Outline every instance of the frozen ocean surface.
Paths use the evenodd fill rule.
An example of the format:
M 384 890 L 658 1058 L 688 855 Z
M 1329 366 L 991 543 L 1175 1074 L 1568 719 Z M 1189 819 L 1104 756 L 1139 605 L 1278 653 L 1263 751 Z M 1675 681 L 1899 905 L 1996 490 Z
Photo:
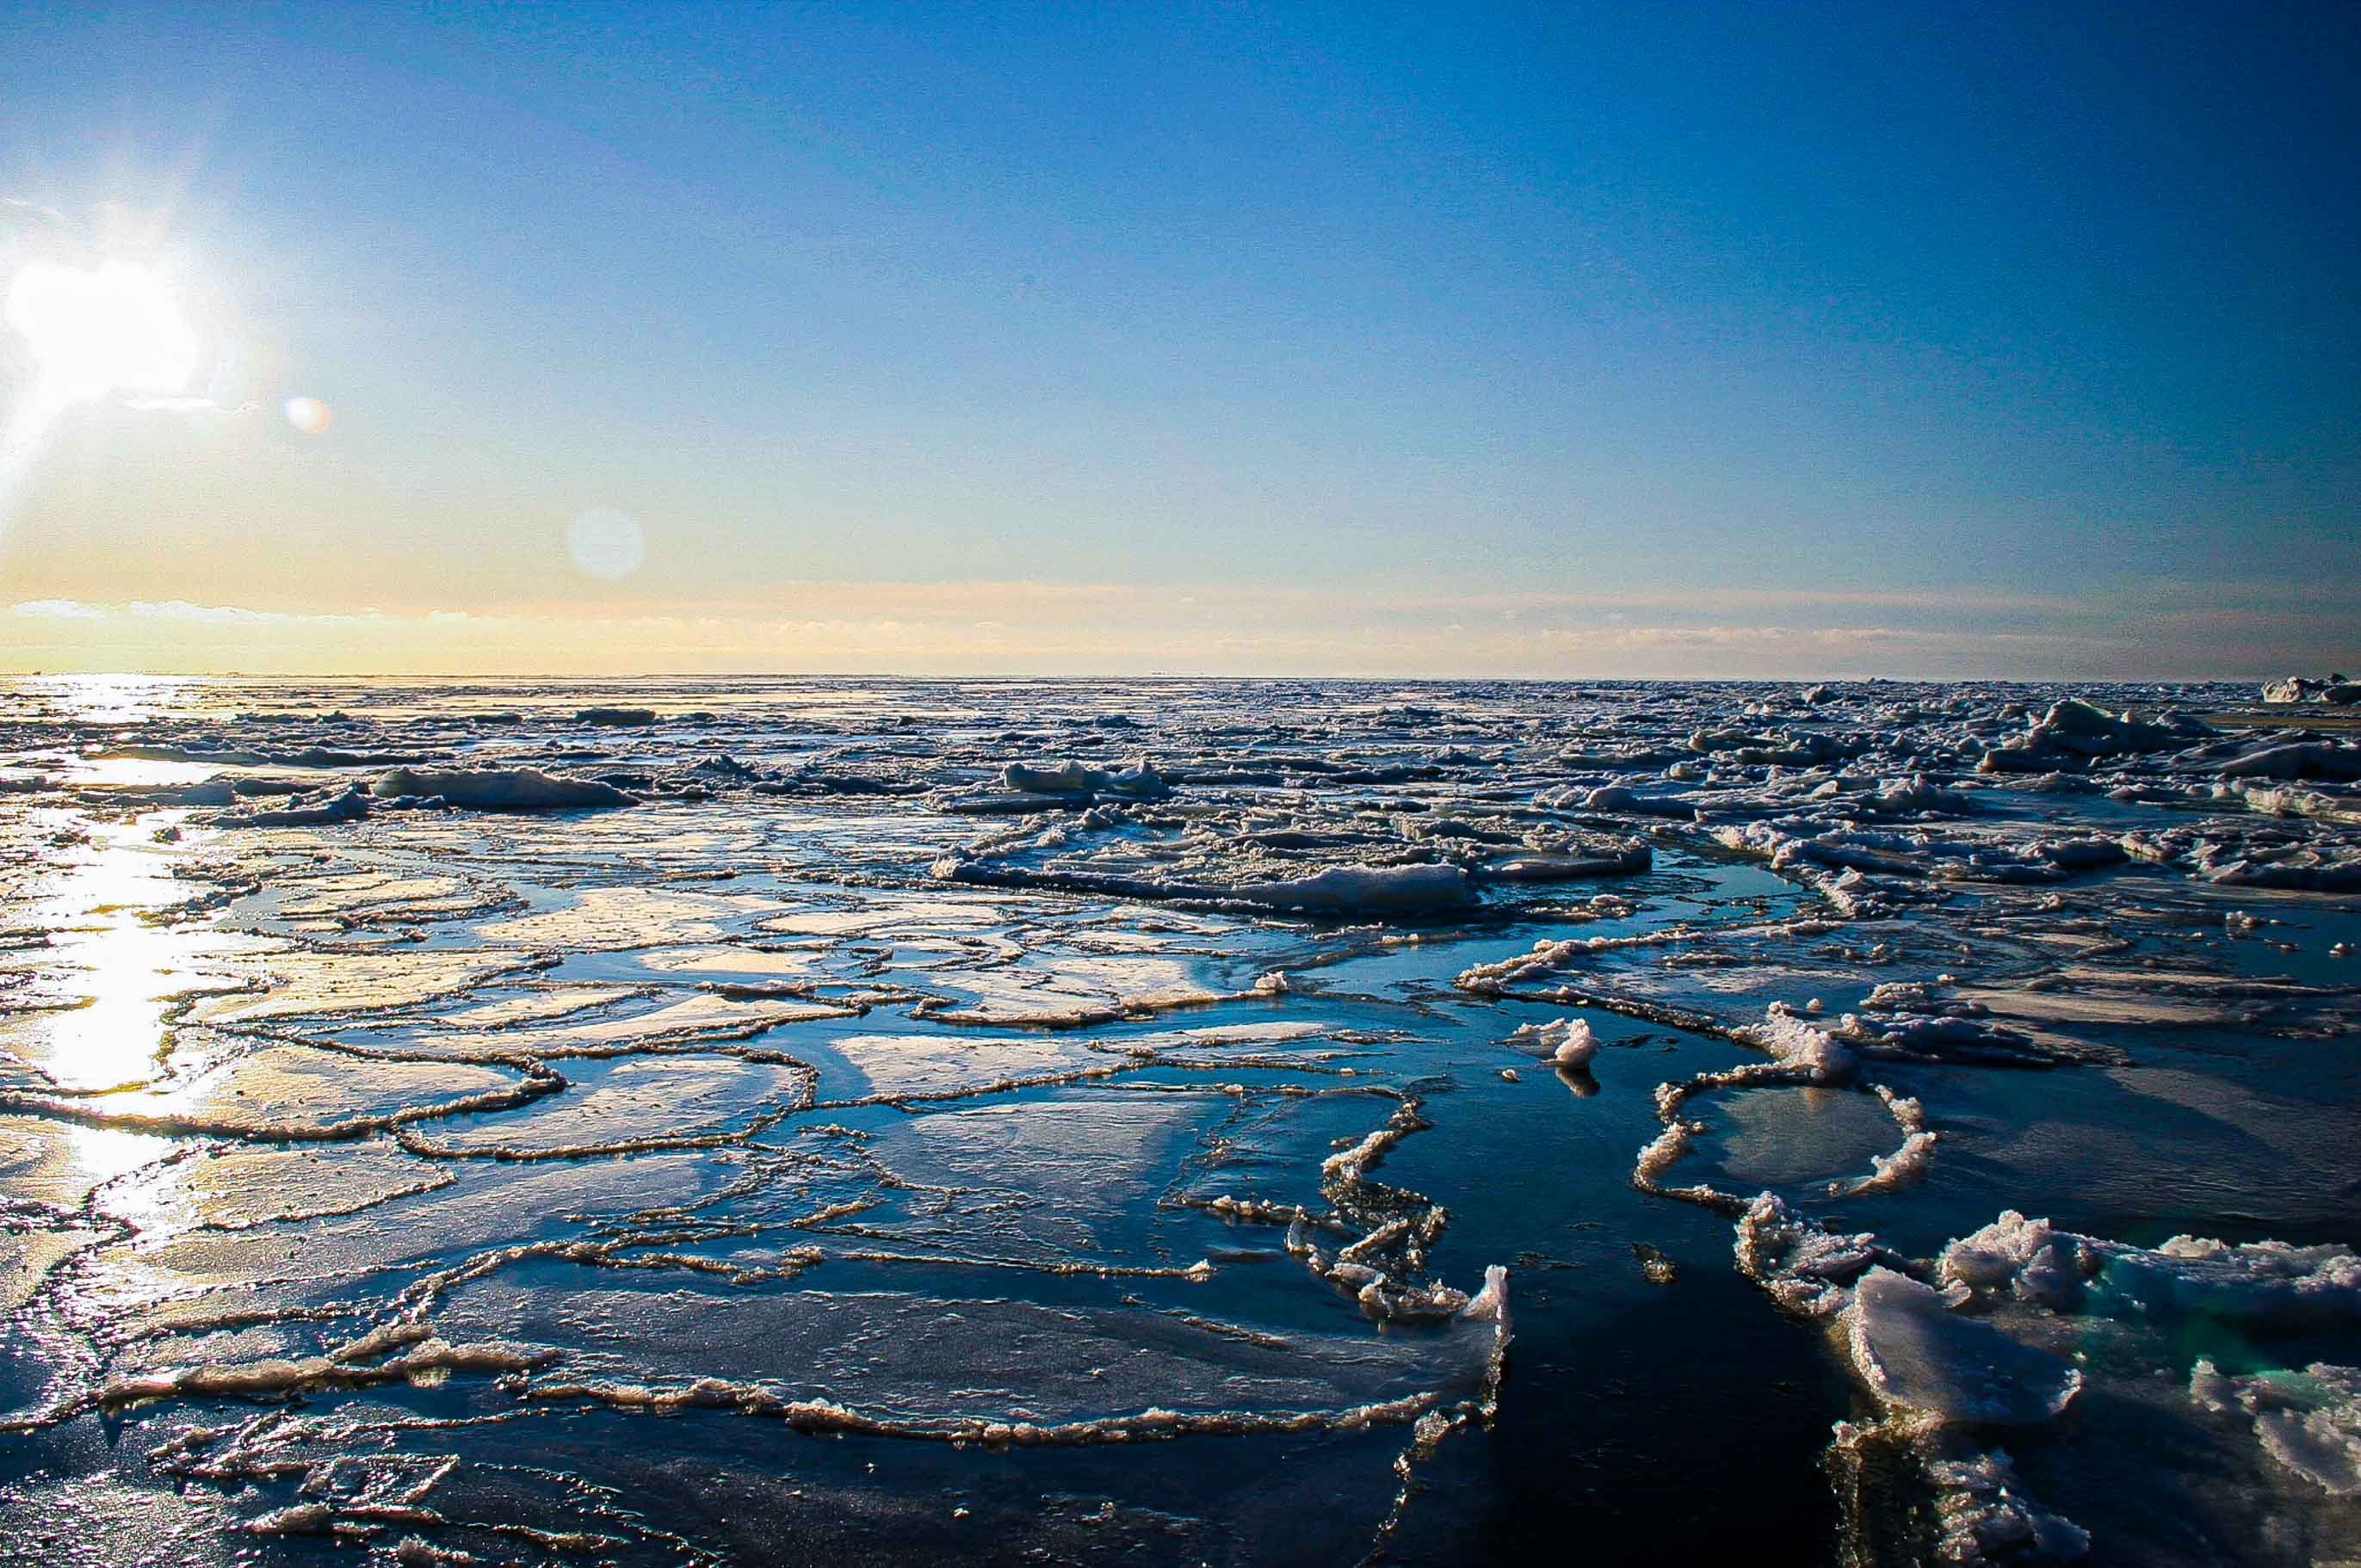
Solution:
M 0 1560 L 99 1563 L 1485 1563 L 1509 1561 L 2297 1564 L 2361 1554 L 2361 744 L 2320 705 L 2265 705 L 2251 687 L 714 680 L 643 685 L 123 680 L 5 682 L 0 838 Z

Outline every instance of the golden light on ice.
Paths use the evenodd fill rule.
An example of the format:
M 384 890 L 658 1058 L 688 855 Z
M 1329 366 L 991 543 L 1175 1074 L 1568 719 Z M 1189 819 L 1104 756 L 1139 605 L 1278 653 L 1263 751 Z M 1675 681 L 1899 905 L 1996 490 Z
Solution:
M 185 390 L 200 362 L 200 338 L 183 317 L 168 282 L 148 265 L 114 259 L 89 269 L 34 259 L 19 269 L 8 288 L 5 322 L 31 350 L 40 396 L 59 401 L 84 401 L 115 392 L 170 394 Z

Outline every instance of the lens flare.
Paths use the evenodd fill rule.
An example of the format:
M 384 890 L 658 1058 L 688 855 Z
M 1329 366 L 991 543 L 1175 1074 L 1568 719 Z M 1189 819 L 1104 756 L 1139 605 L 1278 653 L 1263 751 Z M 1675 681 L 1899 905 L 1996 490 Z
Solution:
M 307 435 L 317 436 L 325 433 L 334 422 L 334 411 L 325 401 L 313 397 L 299 395 L 287 399 L 283 406 L 284 416 L 294 429 Z
M 610 581 L 628 576 L 642 565 L 645 556 L 644 534 L 639 522 L 630 515 L 611 509 L 593 508 L 577 514 L 569 526 L 566 538 L 568 553 L 577 565 L 587 574 Z

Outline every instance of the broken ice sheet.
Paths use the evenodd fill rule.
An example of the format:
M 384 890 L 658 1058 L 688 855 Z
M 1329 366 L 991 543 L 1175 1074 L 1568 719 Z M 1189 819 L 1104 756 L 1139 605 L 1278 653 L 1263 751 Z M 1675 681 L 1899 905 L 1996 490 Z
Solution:
M 2233 1380 L 2361 1365 L 2334 1247 L 2361 1238 L 2349 1165 L 2355 866 L 2361 863 L 2350 740 L 2298 736 L 2227 688 L 1911 686 L 805 682 L 175 685 L 129 693 L 28 683 L 0 806 L 0 1234 L 7 1237 L 9 1463 L 137 1519 L 143 1496 L 208 1543 L 570 1561 L 778 1560 L 782 1541 L 952 1560 L 1005 1554 L 1449 1562 L 1579 1538 L 1616 1553 L 1815 1561 L 1881 1536 L 1817 1460 L 1834 1421 L 1940 1431 L 1891 1472 L 1893 1556 L 2090 1549 L 2114 1561 L 2282 1563 L 2341 1555 L 2337 1496 L 2270 1453 L 2235 1391 L 2219 1412 L 2189 1398 L 2198 1354 Z M 207 817 L 453 765 L 591 780 L 640 806 L 526 816 L 375 803 L 351 820 L 230 828 Z M 2016 1292 L 2013 1263 L 1952 1305 L 1945 1251 L 2015 1214 L 2084 1239 L 2069 1290 Z M 1587 1095 L 1536 1068 L 1554 1019 L 1592 1030 Z M 1500 1264 L 1517 1341 L 1472 1308 Z M 1869 1361 L 1829 1354 L 1837 1322 L 1861 1323 Z M 2341 1426 L 2330 1398 L 2272 1420 Z M 1713 1474 L 1716 1510 L 1675 1489 Z

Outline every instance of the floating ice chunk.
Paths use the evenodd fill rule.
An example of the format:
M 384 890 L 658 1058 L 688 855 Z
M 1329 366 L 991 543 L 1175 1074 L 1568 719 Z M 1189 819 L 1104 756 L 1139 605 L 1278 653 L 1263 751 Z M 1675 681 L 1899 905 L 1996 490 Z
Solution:
M 1511 882 L 1547 882 L 1646 872 L 1653 866 L 1653 851 L 1644 841 L 1633 839 L 1587 854 L 1533 851 L 1517 853 L 1486 861 L 1477 867 L 1477 874 L 1484 880 Z
M 2003 1293 L 2059 1310 L 2072 1310 L 2081 1303 L 2087 1280 L 2097 1271 L 2101 1259 L 2089 1238 L 2055 1229 L 2047 1219 L 2030 1219 L 2013 1210 L 2004 1212 L 1994 1223 L 1946 1246 L 1938 1260 L 1938 1277 L 1949 1285 L 1962 1286 L 1981 1295 Z
M 1939 786 L 1920 773 L 1883 781 L 1874 793 L 1845 802 L 1849 809 L 1867 809 L 1877 816 L 1967 815 L 1977 809 L 1975 800 L 1961 792 Z
M 2081 836 L 2073 838 L 2049 840 L 2038 846 L 2037 852 L 2044 860 L 2070 873 L 2077 873 L 2121 864 L 2130 857 L 2119 839 L 2097 836 Z
M 218 777 L 199 783 L 157 792 L 154 797 L 159 804 L 190 806 L 226 807 L 236 805 L 236 795 L 232 781 L 226 778 Z
M 1467 1299 L 1457 1315 L 1464 1320 L 1493 1321 L 1505 1333 L 1510 1323 L 1507 1270 L 1502 1265 L 1487 1265 L 1484 1285 L 1477 1295 Z
M 637 803 L 636 797 L 609 784 L 593 781 L 552 776 L 533 769 L 394 769 L 376 778 L 369 789 L 379 799 L 400 796 L 441 797 L 449 805 L 465 809 L 489 811 L 539 811 L 630 806 Z
M 1458 907 L 1472 902 L 1475 895 L 1466 872 L 1454 864 L 1415 864 L 1388 867 L 1334 866 L 1303 878 L 1245 884 L 1224 894 L 1227 898 L 1273 908 L 1342 914 Z
M 2010 1338 L 1988 1323 L 1952 1310 L 1968 1292 L 1947 1293 L 1880 1266 L 1861 1276 L 1840 1323 L 1856 1375 L 1886 1407 L 1949 1421 L 2014 1425 L 2040 1424 L 2062 1411 L 2081 1386 L 2081 1374 L 2059 1357 Z
M 2041 1065 L 2059 1059 L 2056 1051 L 2043 1049 L 2027 1035 L 1985 1019 L 1947 1011 L 1940 1014 L 1867 1015 L 1845 1014 L 1839 1025 L 1840 1032 L 1872 1056 L 1928 1060 L 1977 1061 Z
M 2349 892 L 2361 890 L 2361 855 L 2306 847 L 2267 859 L 2240 858 L 2209 867 L 2203 872 L 2207 881 L 2224 885 L 2266 887 L 2317 892 Z
M 2056 703 L 2017 742 L 1986 751 L 1979 764 L 1979 772 L 2048 772 L 2061 759 L 2083 759 L 2181 748 L 2216 733 L 2209 727 L 2185 714 L 2167 714 L 2162 721 L 2149 722 L 2111 714 L 2083 700 L 2070 698 Z
M 355 784 L 335 795 L 278 807 L 221 814 L 212 819 L 214 826 L 247 828 L 323 826 L 357 821 L 368 817 L 371 805 L 370 793 Z
M 2267 1371 L 2245 1376 L 2224 1376 L 2211 1360 L 2200 1359 L 2191 1373 L 2190 1396 L 2202 1407 L 2221 1413 L 2239 1409 L 2252 1418 L 2257 1439 L 2276 1461 L 2336 1497 L 2361 1496 L 2361 1368 L 2314 1363 L 2301 1371 Z
M 1558 1018 L 1543 1023 L 1519 1025 L 1509 1036 L 1510 1043 L 1535 1052 L 1558 1066 L 1572 1068 L 1587 1065 L 1599 1045 L 1587 1020 Z
M 1170 784 L 1144 760 L 1126 771 L 1111 771 L 1068 760 L 1054 766 L 1044 767 L 1013 762 L 1003 767 L 1002 782 L 1007 790 L 1019 794 L 1062 795 L 1107 793 L 1142 799 L 1159 799 L 1170 794 Z

